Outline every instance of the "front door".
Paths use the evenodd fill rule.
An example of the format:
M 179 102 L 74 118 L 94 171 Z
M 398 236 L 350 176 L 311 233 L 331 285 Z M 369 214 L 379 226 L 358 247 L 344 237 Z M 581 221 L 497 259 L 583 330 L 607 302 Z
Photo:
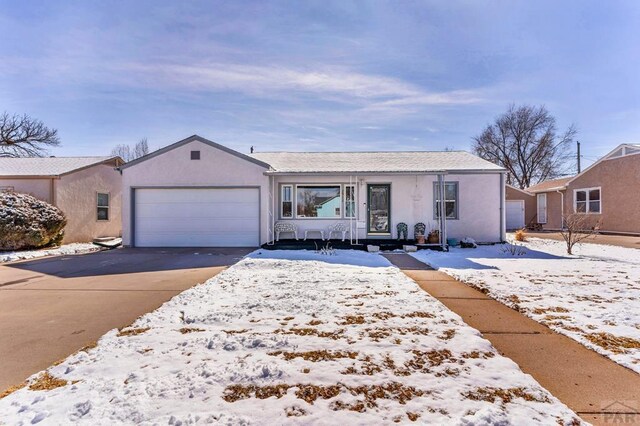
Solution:
M 367 188 L 368 190 L 368 233 L 373 234 L 390 235 L 390 184 L 369 184 Z

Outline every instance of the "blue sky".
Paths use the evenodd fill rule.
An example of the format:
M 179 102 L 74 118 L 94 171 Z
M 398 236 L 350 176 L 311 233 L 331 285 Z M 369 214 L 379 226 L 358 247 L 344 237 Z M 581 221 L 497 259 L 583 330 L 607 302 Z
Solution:
M 469 149 L 472 137 L 511 103 L 545 104 L 556 118 L 561 129 L 575 122 L 586 163 L 620 143 L 640 141 L 640 2 L 634 1 L 392 1 L 190 2 L 164 1 L 0 1 L 0 109 L 33 116 L 58 129 L 64 146 L 51 151 L 55 155 L 107 155 L 113 146 L 147 137 L 152 150 L 196 133 L 246 153 L 252 144 L 259 150 L 372 150 Z

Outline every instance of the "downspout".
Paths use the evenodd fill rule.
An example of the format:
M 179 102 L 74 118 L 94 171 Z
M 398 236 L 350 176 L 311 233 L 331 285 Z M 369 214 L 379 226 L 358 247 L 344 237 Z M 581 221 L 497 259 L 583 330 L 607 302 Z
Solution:
M 56 205 L 55 188 L 55 178 L 51 178 L 50 183 L 50 198 L 51 204 L 55 206 Z
M 564 229 L 564 193 L 559 190 L 557 190 L 555 191 L 561 195 L 561 229 Z
M 506 229 L 505 206 L 505 177 L 504 173 L 500 173 L 500 195 L 501 199 L 500 204 L 500 242 L 506 242 Z

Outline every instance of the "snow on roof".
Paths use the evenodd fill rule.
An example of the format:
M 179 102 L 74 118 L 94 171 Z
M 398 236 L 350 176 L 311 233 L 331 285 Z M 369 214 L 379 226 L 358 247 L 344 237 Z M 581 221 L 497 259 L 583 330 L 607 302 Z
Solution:
M 118 158 L 113 156 L 97 156 L 93 157 L 34 157 L 12 158 L 0 158 L 0 176 L 58 176 L 96 164 L 101 163 Z
M 569 176 L 571 177 L 567 177 L 561 178 L 548 180 L 532 186 L 526 189 L 526 191 L 531 192 L 543 192 L 560 189 L 564 187 L 574 176 Z
M 488 161 L 464 151 L 424 151 L 408 152 L 265 152 L 249 154 L 254 158 L 270 165 L 275 173 L 412 173 L 446 171 L 500 171 L 504 169 Z

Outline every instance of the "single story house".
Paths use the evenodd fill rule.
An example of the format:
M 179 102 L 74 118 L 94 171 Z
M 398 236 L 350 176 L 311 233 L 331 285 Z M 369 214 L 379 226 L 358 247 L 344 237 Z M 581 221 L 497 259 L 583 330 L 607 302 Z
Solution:
M 607 232 L 629 234 L 640 234 L 640 144 L 622 144 L 581 172 L 574 176 L 546 181 L 528 188 L 526 191 L 536 196 L 536 222 L 541 224 L 544 230 L 557 230 L 562 228 L 564 215 L 575 213 L 591 215 L 593 224 L 600 222 L 600 232 Z
M 195 135 L 121 166 L 123 181 L 123 245 L 140 247 L 255 246 L 273 242 L 278 236 L 292 239 L 296 230 L 298 238 L 328 237 L 329 228 L 344 232 L 348 240 L 355 243 L 368 239 L 397 239 L 397 224 L 406 223 L 409 228 L 409 238 L 413 238 L 413 226 L 422 221 L 428 228 L 441 230 L 441 243 L 445 245 L 447 236 L 457 238 L 471 237 L 480 242 L 499 242 L 505 239 L 504 212 L 504 169 L 466 152 L 271 152 L 243 154 Z
M 58 157 L 0 158 L 0 190 L 26 193 L 60 208 L 67 216 L 67 224 L 63 243 L 80 242 L 91 242 L 95 237 L 112 236 L 120 236 L 122 231 L 121 208 L 122 177 L 117 168 L 124 162 L 118 157 Z
M 505 191 L 505 195 L 506 199 L 505 203 L 506 211 L 506 230 L 516 230 L 524 228 L 536 220 L 536 199 L 535 195 L 526 191 L 507 184 Z

